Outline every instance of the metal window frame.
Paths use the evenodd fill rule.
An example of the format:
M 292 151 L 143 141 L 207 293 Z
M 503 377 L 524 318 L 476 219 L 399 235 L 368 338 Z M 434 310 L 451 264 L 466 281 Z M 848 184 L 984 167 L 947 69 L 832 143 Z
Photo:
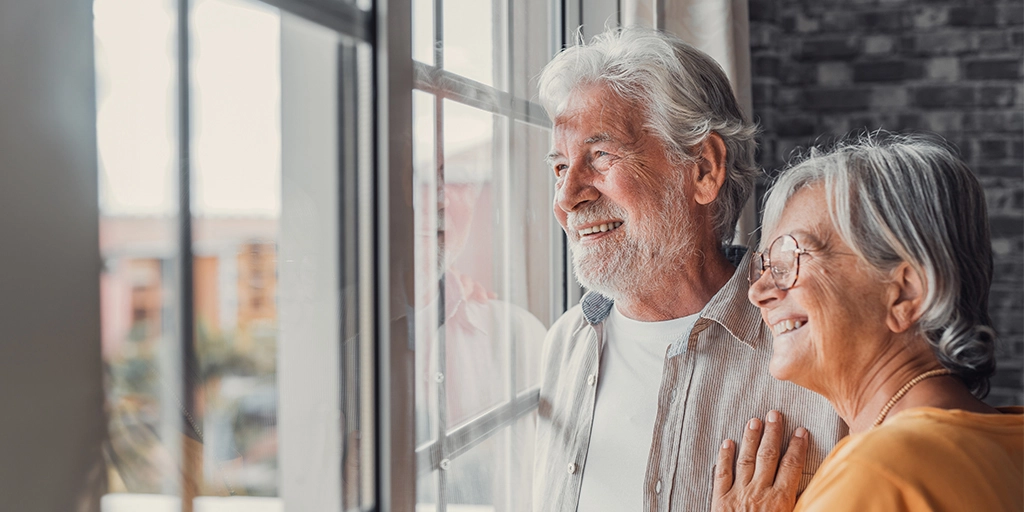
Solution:
M 434 65 L 413 61 L 414 77 L 413 88 L 431 94 L 434 98 L 435 132 L 434 136 L 435 152 L 439 162 L 443 155 L 444 140 L 443 127 L 443 101 L 446 99 L 498 115 L 508 124 L 518 121 L 549 129 L 551 124 L 541 106 L 497 87 L 486 85 L 444 69 L 443 41 L 444 37 L 443 14 L 444 0 L 434 0 Z M 535 388 L 516 396 L 513 385 L 509 400 L 449 431 L 447 423 L 445 379 L 437 383 L 438 390 L 437 423 L 437 438 L 416 448 L 417 474 L 421 475 L 433 470 L 444 469 L 443 464 L 456 458 L 493 435 L 516 419 L 536 408 L 539 401 L 539 390 Z M 510 1 L 492 0 L 492 5 L 497 12 L 504 3 L 506 47 L 496 49 L 495 53 L 505 52 L 495 62 L 506 61 L 498 79 L 511 91 L 509 80 L 513 72 L 514 63 L 511 57 L 514 18 Z M 440 471 L 438 480 L 437 511 L 442 512 L 447 509 L 446 490 L 446 471 Z M 437 368 L 442 375 L 446 373 L 445 337 L 443 329 L 438 332 Z M 505 143 L 510 144 L 512 129 L 504 129 Z M 515 340 L 511 340 L 509 354 L 516 354 Z M 511 372 L 515 371 L 513 358 Z
M 201 432 L 193 419 L 196 415 L 195 391 L 197 382 L 189 375 L 190 369 L 199 368 L 195 344 L 194 319 L 194 299 L 193 237 L 191 203 L 191 165 L 190 30 L 190 0 L 177 0 L 177 40 L 178 161 L 178 269 L 178 297 L 180 308 L 178 312 L 179 361 L 181 374 L 179 384 L 180 404 L 184 418 L 182 427 L 201 440 Z M 196 483 L 201 469 L 189 452 L 188 444 L 182 443 L 180 449 L 182 479 L 180 483 L 181 503 L 181 512 L 192 512 L 194 498 L 199 489 L 186 486 L 189 482 Z
M 469 106 L 543 128 L 551 128 L 551 124 L 543 107 L 534 102 L 516 97 L 511 93 L 481 83 L 443 69 L 439 66 L 433 66 L 414 60 L 414 88 L 442 99 L 448 99 Z
M 374 210 L 375 247 L 373 256 L 376 291 L 375 300 L 377 389 L 377 484 L 377 510 L 411 512 L 415 509 L 414 370 L 414 340 L 408 326 L 415 325 L 415 310 L 409 306 L 414 294 L 414 251 L 412 186 L 413 180 L 412 151 L 412 86 L 411 25 L 412 9 L 410 0 L 376 0 L 374 7 L 376 35 L 374 44 L 375 62 L 375 130 L 376 138 L 374 196 L 376 203 Z
M 514 70 L 514 17 L 512 1 L 492 0 L 496 11 L 505 6 L 504 54 L 495 57 L 495 63 L 504 63 L 497 81 L 504 87 L 489 86 L 444 69 L 442 42 L 444 38 L 443 15 L 443 0 L 434 0 L 434 65 L 413 61 L 413 88 L 434 95 L 435 135 L 435 152 L 439 158 L 443 157 L 443 100 L 446 99 L 501 116 L 496 122 L 504 124 L 503 130 L 495 130 L 495 136 L 504 135 L 505 148 L 510 148 L 515 135 L 512 128 L 517 121 L 538 127 L 550 129 L 552 124 L 542 106 L 525 98 L 515 96 L 511 81 Z M 437 437 L 416 449 L 416 474 L 421 475 L 445 468 L 447 463 L 478 445 L 521 417 L 536 409 L 539 403 L 539 388 L 535 387 L 519 393 L 514 390 L 516 342 L 512 340 L 509 347 L 510 363 L 510 395 L 507 400 L 449 431 L 446 419 L 445 379 L 438 379 Z M 582 0 L 550 0 L 549 46 L 552 50 L 570 43 L 582 21 Z M 559 237 L 557 271 L 561 274 L 562 302 L 554 305 L 564 311 L 578 300 L 581 295 L 579 286 L 572 277 L 564 237 Z M 437 511 L 442 512 L 447 509 L 445 471 L 439 471 L 437 483 Z M 445 371 L 445 341 L 443 329 L 438 334 L 438 361 L 434 362 L 441 373 Z M 515 155 L 509 152 L 509 165 L 514 165 Z M 507 210 L 507 197 L 502 197 L 501 206 Z
M 415 450 L 414 429 L 414 341 L 408 326 L 415 324 L 415 311 L 408 306 L 413 290 L 413 208 L 408 184 L 413 182 L 412 153 L 412 89 L 434 94 L 438 103 L 447 99 L 503 116 L 510 125 L 517 121 L 544 128 L 552 127 L 542 107 L 533 102 L 441 69 L 440 57 L 435 67 L 412 61 L 411 53 L 411 0 L 376 0 L 369 12 L 349 3 L 312 0 L 259 0 L 370 45 L 373 53 L 372 141 L 359 140 L 361 160 L 366 149 L 372 151 L 372 161 L 363 164 L 355 183 L 359 190 L 357 266 L 360 274 L 358 295 L 362 367 L 374 370 L 359 380 L 367 389 L 360 407 L 362 414 L 374 414 L 375 429 L 362 438 L 363 492 L 372 497 L 360 505 L 361 510 L 414 511 L 417 468 L 439 468 L 442 453 L 461 454 L 534 409 L 540 399 L 537 387 L 517 394 L 513 389 L 508 401 L 443 435 L 447 443 Z M 195 361 L 192 251 L 189 39 L 190 1 L 178 0 L 179 227 L 180 288 L 179 337 L 183 369 Z M 550 0 L 557 5 L 551 16 L 550 40 L 565 45 L 573 41 L 585 11 L 582 0 Z M 579 299 L 580 292 L 571 275 L 563 237 L 562 241 L 563 311 Z M 511 0 L 506 1 L 507 77 L 513 72 Z M 194 380 L 182 378 L 183 409 L 187 415 L 193 412 Z M 463 94 L 439 85 L 438 78 L 458 85 Z M 191 500 L 182 500 L 182 510 L 191 510 Z M 512 130 L 506 130 L 505 137 L 512 138 Z M 439 6 L 436 24 L 442 19 Z
M 538 387 L 517 394 L 513 389 L 509 400 L 447 433 L 448 445 L 428 445 L 416 451 L 414 435 L 414 340 L 409 326 L 415 325 L 415 309 L 409 306 L 414 290 L 413 203 L 409 184 L 413 182 L 412 149 L 412 90 L 434 93 L 438 107 L 444 98 L 500 115 L 510 124 L 518 121 L 544 128 L 552 127 L 544 109 L 538 104 L 444 70 L 441 51 L 437 50 L 435 67 L 412 61 L 412 0 L 376 0 L 371 11 L 363 11 L 351 4 L 310 0 L 260 0 L 373 45 L 374 58 L 373 161 L 368 174 L 359 177 L 360 198 L 359 213 L 360 322 L 365 347 L 372 343 L 376 351 L 361 356 L 375 359 L 376 376 L 366 376 L 374 382 L 373 396 L 361 405 L 364 412 L 375 411 L 376 439 L 362 439 L 373 447 L 361 462 L 375 466 L 364 468 L 373 480 L 363 483 L 374 492 L 375 502 L 364 505 L 363 510 L 414 511 L 416 478 L 421 468 L 439 468 L 443 453 L 460 455 L 537 407 L 539 400 Z M 572 43 L 586 11 L 582 0 L 550 0 L 557 5 L 551 15 L 550 40 L 564 46 Z M 579 300 L 582 291 L 573 279 L 564 237 L 561 237 L 562 310 Z M 512 0 L 507 0 L 506 32 L 508 48 L 507 77 L 513 72 Z M 443 37 L 443 0 L 435 0 L 436 39 Z M 437 148 L 444 147 L 440 130 L 443 117 L 437 115 Z M 618 7 L 618 0 L 599 0 L 603 8 Z M 457 84 L 460 92 L 440 86 L 441 82 Z M 505 137 L 512 138 L 512 130 L 506 130 Z
M 372 43 L 375 33 L 374 17 L 372 12 L 363 10 L 350 3 L 337 0 L 326 1 L 308 0 L 259 0 L 289 13 L 299 16 L 353 38 L 365 42 Z
M 343 133 L 339 144 L 357 152 L 354 156 L 343 155 L 348 161 L 339 163 L 342 168 L 358 169 L 357 176 L 342 176 L 344 197 L 354 198 L 353 188 L 365 199 L 343 213 L 343 225 L 358 225 L 358 242 L 354 252 L 349 246 L 354 237 L 340 236 L 342 274 L 358 272 L 358 292 L 342 291 L 346 299 L 356 300 L 359 321 L 358 362 L 346 360 L 345 365 L 365 370 L 359 377 L 362 388 L 358 407 L 363 426 L 372 417 L 372 425 L 382 425 L 376 414 L 381 385 L 372 363 L 381 359 L 374 349 L 378 301 L 373 291 L 377 276 L 373 218 L 377 211 L 372 192 L 380 187 L 374 181 L 372 155 L 363 154 L 375 150 L 375 139 L 368 118 L 377 113 L 368 110 L 358 113 L 359 127 L 346 118 L 339 119 Z M 201 439 L 201 433 L 194 423 L 196 380 L 189 372 L 199 366 L 195 344 L 195 319 L 193 254 L 191 136 L 191 0 L 176 0 L 177 95 L 178 224 L 177 228 L 178 288 L 177 334 L 180 371 L 178 387 L 183 426 L 194 437 Z M 355 41 L 377 48 L 378 11 L 366 11 L 347 3 L 310 0 L 258 0 L 331 29 Z M 372 427 L 360 440 L 363 470 L 360 475 L 361 510 L 412 510 L 412 506 L 392 508 L 395 499 L 384 499 L 381 482 L 391 482 L 390 476 L 376 472 L 382 468 L 395 467 L 394 463 L 377 464 L 384 452 L 375 441 L 384 430 L 373 431 Z M 201 470 L 181 445 L 182 476 L 194 478 Z M 181 511 L 190 512 L 198 489 L 187 488 L 181 487 Z M 345 87 L 374 88 L 371 77 L 347 77 Z M 355 57 L 354 53 L 341 58 L 351 62 Z M 397 453 L 403 453 L 402 447 L 388 447 Z M 411 440 L 405 452 L 412 453 Z M 392 378 L 390 372 L 384 372 L 385 379 Z M 344 95 L 355 91 L 338 91 Z

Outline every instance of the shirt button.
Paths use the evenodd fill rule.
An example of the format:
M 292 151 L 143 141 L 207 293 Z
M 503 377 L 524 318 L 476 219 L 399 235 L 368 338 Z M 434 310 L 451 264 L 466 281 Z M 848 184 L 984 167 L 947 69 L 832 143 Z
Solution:
M 568 474 L 575 474 L 577 470 L 577 465 L 574 463 L 569 463 L 567 468 Z
M 587 384 L 593 386 L 596 382 L 596 376 L 592 374 L 587 376 Z
M 656 494 L 660 494 L 662 486 L 662 483 L 660 479 L 656 482 L 655 489 Z

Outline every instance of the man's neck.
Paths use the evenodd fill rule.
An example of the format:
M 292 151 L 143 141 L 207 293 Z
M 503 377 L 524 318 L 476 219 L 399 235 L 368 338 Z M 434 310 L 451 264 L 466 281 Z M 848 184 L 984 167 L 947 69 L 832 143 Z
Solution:
M 644 284 L 644 288 L 636 292 L 615 297 L 615 303 L 621 313 L 629 319 L 649 322 L 670 320 L 698 313 L 734 274 L 736 267 L 732 265 L 721 251 L 714 251 L 699 265 L 695 264 L 680 268 L 674 273 L 666 273 L 663 277 Z

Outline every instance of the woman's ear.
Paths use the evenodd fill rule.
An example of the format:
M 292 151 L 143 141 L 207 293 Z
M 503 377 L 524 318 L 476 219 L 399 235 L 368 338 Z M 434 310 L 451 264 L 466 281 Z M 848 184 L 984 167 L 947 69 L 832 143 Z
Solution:
M 727 150 L 724 142 L 718 133 L 711 131 L 701 144 L 701 149 L 699 153 L 700 158 L 695 167 L 696 173 L 694 199 L 698 204 L 707 205 L 715 200 L 724 182 L 726 174 L 726 164 Z
M 886 324 L 892 332 L 899 333 L 906 331 L 918 321 L 922 315 L 922 306 L 926 293 L 926 286 L 921 274 L 908 263 L 904 261 L 892 272 L 889 293 L 889 312 L 887 316 Z

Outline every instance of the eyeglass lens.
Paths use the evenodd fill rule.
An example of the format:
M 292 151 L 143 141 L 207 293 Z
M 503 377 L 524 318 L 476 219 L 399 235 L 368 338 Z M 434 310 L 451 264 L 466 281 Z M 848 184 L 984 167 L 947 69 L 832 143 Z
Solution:
M 798 274 L 798 255 L 799 247 L 796 240 L 790 235 L 782 235 L 773 241 L 768 249 L 767 254 L 757 253 L 752 256 L 748 278 L 750 283 L 756 282 L 770 265 L 771 275 L 774 283 L 780 290 L 787 290 L 794 285 Z
M 796 240 L 790 235 L 783 235 L 773 241 L 769 248 L 768 255 L 770 260 L 772 277 L 775 284 L 780 290 L 786 290 L 794 285 L 797 275 L 797 269 L 798 245 Z

